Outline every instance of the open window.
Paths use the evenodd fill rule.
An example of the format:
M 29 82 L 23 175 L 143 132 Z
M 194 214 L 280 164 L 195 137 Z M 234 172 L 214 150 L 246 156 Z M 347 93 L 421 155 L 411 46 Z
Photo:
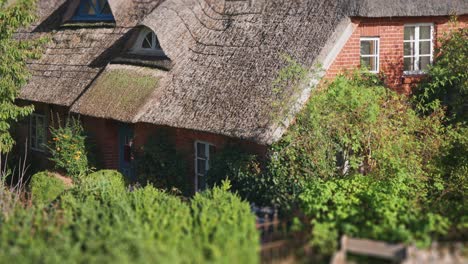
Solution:
M 153 31 L 148 28 L 142 28 L 139 33 L 137 38 L 131 50 L 132 53 L 157 56 L 165 56 L 158 39 L 156 35 Z
M 111 9 L 107 0 L 80 0 L 80 4 L 76 10 L 74 15 L 72 18 L 73 21 L 114 21 L 114 18 Z

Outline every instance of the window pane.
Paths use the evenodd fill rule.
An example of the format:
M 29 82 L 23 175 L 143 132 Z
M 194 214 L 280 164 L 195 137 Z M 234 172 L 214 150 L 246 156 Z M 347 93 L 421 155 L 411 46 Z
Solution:
M 430 39 L 431 37 L 431 26 L 421 26 L 419 30 L 420 32 L 420 39 Z
M 372 46 L 371 41 L 367 41 L 368 40 L 364 41 L 361 41 L 361 55 L 371 55 L 372 53 Z
M 404 45 L 404 54 L 405 56 L 414 55 L 414 42 L 405 42 Z
M 405 26 L 404 31 L 404 40 L 414 40 L 415 38 L 415 27 L 413 26 Z
M 197 174 L 205 175 L 206 173 L 206 161 L 202 159 L 197 159 Z
M 154 45 L 154 49 L 158 50 L 162 50 L 161 46 L 160 45 L 159 41 L 156 36 L 157 35 L 152 34 L 154 35 L 155 42 Z
M 423 41 L 419 42 L 419 54 L 422 55 L 430 55 L 431 53 L 431 42 L 429 41 Z
M 362 68 L 366 68 L 370 70 L 371 61 L 371 57 L 362 57 L 361 60 L 361 66 Z
M 427 70 L 427 68 L 430 64 L 430 57 L 428 56 L 423 56 L 425 57 L 420 57 L 419 62 L 419 69 L 425 71 Z
M 206 145 L 202 143 L 197 143 L 197 157 L 204 158 L 206 158 Z
M 101 7 L 102 7 L 101 14 L 105 15 L 109 15 L 111 14 L 111 10 L 109 5 L 107 1 L 103 1 L 105 2 L 103 6 L 102 4 Z
M 404 70 L 407 71 L 414 71 L 414 58 L 412 57 L 408 58 L 404 58 Z
M 91 0 L 90 2 L 89 0 L 87 1 L 85 0 L 84 8 L 84 12 L 82 12 L 86 15 L 96 15 L 95 8 L 94 9 L 95 5 L 95 1 Z
M 148 33 L 145 37 L 143 41 L 142 48 L 149 49 L 151 49 L 152 45 L 152 33 L 150 33 L 152 32 Z

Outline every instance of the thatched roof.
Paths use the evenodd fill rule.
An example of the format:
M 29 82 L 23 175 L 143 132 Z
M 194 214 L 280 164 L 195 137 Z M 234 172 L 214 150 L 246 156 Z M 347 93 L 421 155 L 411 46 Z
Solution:
M 70 13 L 69 6 L 77 0 L 43 0 L 38 2 L 37 11 L 38 21 L 31 26 L 17 33 L 16 37 L 20 39 L 29 39 L 44 36 L 50 37 L 51 41 L 46 45 L 44 53 L 39 60 L 31 61 L 28 65 L 32 75 L 28 84 L 20 91 L 20 98 L 28 100 L 67 106 L 71 106 L 105 67 L 115 54 L 119 54 L 128 37 L 130 29 L 134 26 L 149 12 L 158 5 L 158 1 L 123 1 L 131 3 L 131 6 L 119 5 L 120 0 L 109 0 L 114 13 L 123 15 L 116 17 L 116 23 L 110 25 L 99 23 L 67 23 L 64 19 L 64 15 Z
M 138 112 L 139 108 L 147 101 L 149 95 L 157 89 L 159 80 L 165 73 L 142 67 L 122 65 L 109 65 L 105 70 L 86 92 L 72 107 L 71 111 L 86 115 L 90 115 L 101 118 L 112 119 L 132 123 L 135 116 Z
M 357 10 L 357 12 L 351 15 L 366 17 L 383 17 L 428 16 L 440 16 L 455 15 L 468 14 L 468 0 L 420 0 L 416 1 L 400 0 L 364 0 Z
M 109 0 L 116 24 L 109 28 L 103 26 L 80 28 L 60 28 L 63 22 L 59 15 L 66 11 L 67 4 L 60 0 L 49 6 L 50 0 L 42 0 L 40 11 L 42 22 L 31 30 L 19 34 L 19 38 L 27 38 L 50 32 L 53 40 L 48 46 L 42 60 L 29 63 L 34 76 L 30 82 L 21 92 L 22 99 L 72 106 L 72 111 L 83 114 L 129 122 L 142 122 L 190 129 L 215 133 L 252 140 L 259 143 L 268 144 L 278 139 L 289 124 L 293 115 L 308 98 L 311 86 L 305 83 L 277 82 L 289 71 L 284 71 L 289 57 L 307 70 L 312 70 L 317 63 L 329 65 L 333 51 L 339 50 L 337 44 L 345 32 L 350 32 L 350 16 L 375 17 L 448 15 L 453 12 L 466 14 L 468 5 L 465 0 L 454 0 L 441 4 L 436 0 L 404 2 L 400 0 L 383 1 L 379 0 L 208 0 Z M 135 56 L 125 52 L 133 32 L 142 26 L 148 27 L 156 33 L 167 58 L 160 60 Z M 156 82 L 154 86 L 145 81 L 124 82 L 113 90 L 116 75 L 140 78 Z M 135 66 L 119 66 L 114 63 L 147 66 L 145 70 Z M 105 97 L 106 91 L 115 93 Z

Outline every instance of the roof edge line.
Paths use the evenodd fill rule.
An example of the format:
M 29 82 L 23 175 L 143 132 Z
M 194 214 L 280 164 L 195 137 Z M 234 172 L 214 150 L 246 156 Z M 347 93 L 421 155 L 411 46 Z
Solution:
M 309 69 L 308 79 L 309 81 L 302 84 L 304 86 L 301 90 L 303 91 L 287 116 L 277 127 L 269 138 L 259 141 L 263 141 L 267 144 L 270 145 L 278 141 L 283 135 L 289 127 L 295 118 L 295 116 L 303 107 L 307 102 L 311 94 L 313 88 L 317 86 L 337 57 L 357 27 L 357 25 L 351 21 L 350 17 L 346 17 L 338 24 L 335 30 L 326 43 L 315 60 L 311 69 Z M 320 69 L 314 69 L 317 65 L 321 65 Z

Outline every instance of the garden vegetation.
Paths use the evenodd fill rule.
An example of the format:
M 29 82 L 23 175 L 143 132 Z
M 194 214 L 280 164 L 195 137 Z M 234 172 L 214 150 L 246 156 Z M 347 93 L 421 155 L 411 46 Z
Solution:
M 57 184 L 57 179 L 44 173 L 33 176 L 33 206 L 26 203 L 18 203 L 0 213 L 0 258 L 6 263 L 65 263 L 238 263 L 258 263 L 259 238 L 255 225 L 255 216 L 251 213 L 249 204 L 228 191 L 229 183 L 198 194 L 189 202 L 184 201 L 148 185 L 143 188 L 128 189 L 121 174 L 114 171 L 99 171 L 86 176 L 74 187 L 64 191 L 63 185 Z M 13 194 L 2 184 L 0 193 L 6 197 Z M 14 199 L 2 199 L 3 203 Z M 38 187 L 47 187 L 42 190 Z

